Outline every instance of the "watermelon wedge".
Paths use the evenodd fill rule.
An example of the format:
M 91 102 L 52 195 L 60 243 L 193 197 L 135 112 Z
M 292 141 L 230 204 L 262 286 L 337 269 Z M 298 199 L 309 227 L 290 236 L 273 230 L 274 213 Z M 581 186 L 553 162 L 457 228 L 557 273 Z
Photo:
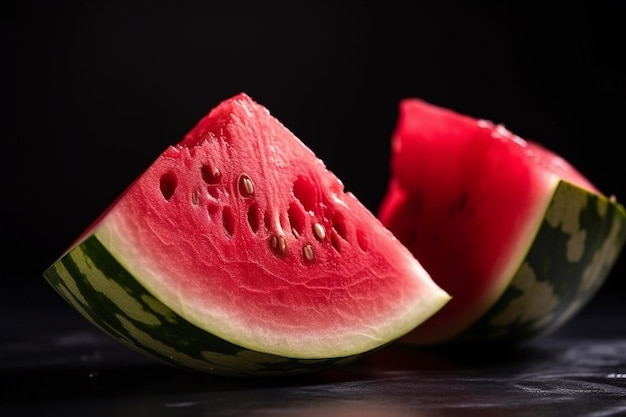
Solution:
M 588 302 L 606 279 L 626 240 L 626 211 L 613 197 L 607 197 L 567 161 L 539 144 L 516 136 L 501 125 L 467 116 L 416 98 L 409 98 L 400 102 L 398 120 L 392 138 L 391 179 L 378 213 L 380 219 L 412 252 L 436 282 L 454 297 L 441 310 L 400 341 L 417 345 L 470 342 L 518 342 L 552 331 L 570 318 Z
M 442 307 L 450 296 L 434 283 L 412 254 L 364 207 L 299 139 L 259 104 L 243 93 L 221 102 L 188 133 L 181 142 L 166 149 L 44 274 L 49 283 L 76 309 L 104 331 L 137 350 L 172 365 L 196 371 L 235 376 L 296 374 L 314 371 L 351 361 L 408 333 Z

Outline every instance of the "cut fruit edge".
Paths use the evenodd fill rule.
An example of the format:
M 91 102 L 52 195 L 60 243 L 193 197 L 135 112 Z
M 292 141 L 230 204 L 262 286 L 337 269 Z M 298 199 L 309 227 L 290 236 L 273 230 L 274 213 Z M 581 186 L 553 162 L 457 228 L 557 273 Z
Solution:
M 498 284 L 491 293 L 482 298 L 483 302 L 469 315 L 452 327 L 439 327 L 435 316 L 398 341 L 405 344 L 427 346 L 464 342 L 487 342 L 500 339 L 508 333 L 504 321 L 509 320 L 518 327 L 527 326 L 526 336 L 514 336 L 509 341 L 518 341 L 541 334 L 549 333 L 574 316 L 594 297 L 610 274 L 626 243 L 626 210 L 614 196 L 610 197 L 558 178 L 547 202 L 539 206 L 543 208 L 538 222 L 534 222 L 518 243 L 519 255 L 510 258 L 495 280 Z M 557 269 L 560 278 L 548 277 L 533 268 L 548 268 L 541 260 L 544 252 L 540 248 L 551 229 L 563 235 L 563 246 L 567 251 L 571 272 L 577 272 L 570 276 Z M 600 227 L 587 234 L 578 222 L 575 215 L 581 215 L 585 211 L 605 220 Z M 538 291 L 536 302 L 521 303 L 524 292 L 531 287 Z M 553 287 L 569 288 L 569 295 L 561 300 Z M 579 256 L 588 260 L 583 269 L 576 270 L 576 260 Z M 587 249 L 581 240 L 581 236 L 591 240 Z M 546 305 L 538 305 L 539 300 L 544 300 Z M 547 299 L 549 293 L 557 298 Z M 550 268 L 554 268 L 554 263 L 550 262 Z
M 363 353 L 380 347 L 405 335 L 421 324 L 448 302 L 450 296 L 432 281 L 421 278 L 428 276 L 422 267 L 408 251 L 400 250 L 397 256 L 404 263 L 406 276 L 420 279 L 407 279 L 403 298 L 394 301 L 394 313 L 384 317 L 377 317 L 375 310 L 370 317 L 355 318 L 352 328 L 334 328 L 330 325 L 327 330 L 293 329 L 282 329 L 276 324 L 276 332 L 261 328 L 251 329 L 244 317 L 232 311 L 215 306 L 206 307 L 206 300 L 185 296 L 175 289 L 161 286 L 159 277 L 163 272 L 154 270 L 138 261 L 142 257 L 134 243 L 126 241 L 118 229 L 124 227 L 113 209 L 94 229 L 94 235 L 123 267 L 131 275 L 153 296 L 177 314 L 192 324 L 231 343 L 256 351 L 287 357 L 307 359 L 326 358 L 331 351 L 333 357 L 343 357 Z M 384 229 L 383 234 L 391 233 Z
M 309 323 L 318 329 L 314 330 L 301 324 L 295 329 L 259 315 L 240 314 L 237 308 L 230 308 L 223 297 L 206 298 L 207 292 L 182 291 L 176 284 L 176 279 L 164 280 L 164 276 L 172 272 L 161 269 L 157 258 L 165 252 L 150 253 L 139 237 L 127 232 L 137 227 L 128 211 L 129 202 L 148 179 L 157 185 L 162 172 L 157 169 L 155 162 L 139 177 L 117 199 L 63 255 L 71 256 L 76 247 L 95 236 L 109 254 L 113 256 L 119 265 L 112 270 L 101 270 L 98 264 L 91 265 L 90 274 L 100 277 L 111 286 L 115 286 L 117 275 L 129 275 L 162 304 L 193 325 L 228 342 L 254 351 L 295 358 L 319 358 L 351 356 L 375 349 L 408 333 L 441 308 L 449 299 L 449 295 L 436 284 L 409 251 L 370 212 L 374 227 L 368 228 L 368 241 L 377 241 L 380 248 L 396 244 L 397 250 L 389 250 L 389 259 L 383 259 L 391 266 L 387 275 L 374 277 L 380 282 L 370 282 L 376 289 L 371 292 L 372 304 L 355 302 L 346 307 L 336 303 L 332 306 L 340 319 L 323 329 L 321 324 L 309 318 Z M 363 206 L 352 194 L 346 193 L 342 202 L 348 212 Z M 356 266 L 367 280 L 379 271 L 368 271 L 368 263 Z M 196 153 L 205 142 L 191 143 L 186 138 L 181 149 L 191 145 Z M 259 316 L 268 323 L 262 326 L 250 324 L 246 319 L 253 318 L 258 321 Z M 173 160 L 168 155 L 172 148 L 168 148 L 156 161 Z M 120 309 L 131 308 L 130 303 L 120 303 Z M 247 117 L 251 109 L 243 109 L 241 117 Z M 90 280 L 85 276 L 77 276 L 72 279 Z M 315 166 L 324 166 L 322 162 L 316 159 Z M 261 265 L 254 263 L 251 267 L 263 269 Z M 371 306 L 371 311 L 365 312 L 363 306 Z M 240 96 L 236 100 L 247 101 L 246 97 Z M 394 294 L 384 293 L 390 287 Z M 305 153 L 313 156 L 308 147 Z

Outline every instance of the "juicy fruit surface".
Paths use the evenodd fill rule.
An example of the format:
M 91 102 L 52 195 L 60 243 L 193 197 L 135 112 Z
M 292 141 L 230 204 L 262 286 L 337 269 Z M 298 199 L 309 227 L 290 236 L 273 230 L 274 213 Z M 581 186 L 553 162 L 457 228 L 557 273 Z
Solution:
M 557 155 L 536 143 L 522 139 L 500 126 L 484 120 L 479 120 L 415 99 L 407 99 L 401 103 L 399 119 L 392 140 L 392 180 L 379 212 L 382 221 L 414 254 L 439 285 L 453 296 L 453 300 L 405 339 L 414 343 L 429 344 L 444 342 L 456 336 L 478 320 L 503 294 L 520 269 L 526 255 L 537 243 L 537 234 L 556 190 L 563 181 L 575 185 L 582 196 L 598 197 L 608 204 L 612 204 L 576 169 Z M 564 267 L 568 260 L 553 247 L 539 243 L 544 261 L 559 266 L 540 276 L 542 280 L 548 282 L 572 273 L 572 269 Z M 589 228 L 603 230 L 604 223 L 613 221 L 611 216 L 598 215 L 582 224 L 581 229 Z M 589 241 L 585 249 L 590 253 L 599 248 Z M 607 275 L 603 270 L 591 279 L 600 281 Z M 561 308 L 570 303 L 572 297 L 563 297 Z M 620 248 L 618 240 L 610 240 L 613 247 Z M 577 208 L 575 199 L 570 203 Z
M 247 352 L 286 358 L 319 359 L 347 357 L 375 349 L 409 332 L 443 306 L 450 297 L 436 285 L 412 255 L 342 184 L 300 140 L 247 95 L 241 94 L 219 104 L 188 133 L 180 143 L 167 149 L 118 199 L 59 262 L 78 256 L 89 266 L 86 272 L 60 273 L 52 267 L 47 276 L 71 303 L 84 295 L 80 285 L 91 287 L 95 276 L 101 278 L 100 289 L 110 286 L 129 287 L 118 280 L 130 277 L 165 309 L 207 335 L 207 339 L 160 339 L 166 319 L 154 328 L 142 330 L 150 337 L 132 338 L 134 345 L 150 353 L 158 345 L 161 357 L 168 358 L 170 351 L 186 351 L 191 345 L 204 356 L 219 357 L 220 351 L 216 338 Z M 127 323 L 114 317 L 99 325 L 114 334 L 127 334 Z M 128 314 L 128 309 L 146 309 L 129 302 L 135 296 L 106 297 Z M 104 253 L 84 257 L 86 243 L 95 238 Z M 82 309 L 94 321 L 103 321 L 96 308 Z M 97 263 L 99 256 L 110 256 L 115 262 Z M 145 341 L 155 340 L 146 350 Z M 209 362 L 214 370 L 220 362 Z
M 502 125 L 497 125 L 489 121 L 476 119 L 416 98 L 402 100 L 399 107 L 400 111 L 392 139 L 392 174 L 408 192 L 432 189 L 430 196 L 435 199 L 448 199 L 452 190 L 457 195 L 467 188 L 471 190 L 480 185 L 486 190 L 497 186 L 497 194 L 507 192 L 506 180 L 513 180 L 515 187 L 510 193 L 525 192 L 528 187 L 540 185 L 541 179 L 560 178 L 594 192 L 598 192 L 597 188 L 574 167 L 558 155 L 534 141 L 523 139 L 509 131 Z

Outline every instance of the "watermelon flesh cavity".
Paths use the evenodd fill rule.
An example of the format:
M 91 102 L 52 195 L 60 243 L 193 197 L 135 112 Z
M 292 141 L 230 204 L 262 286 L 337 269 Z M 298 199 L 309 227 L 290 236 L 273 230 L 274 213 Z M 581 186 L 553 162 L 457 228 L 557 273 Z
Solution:
M 404 342 L 426 345 L 462 340 L 518 340 L 528 338 L 554 328 L 569 318 L 589 300 L 606 277 L 624 243 L 624 208 L 615 201 L 606 197 L 586 178 L 567 161 L 535 142 L 522 139 L 500 125 L 470 117 L 411 97 L 400 102 L 400 113 L 392 139 L 391 180 L 379 211 L 379 218 L 412 252 L 439 285 L 451 294 L 453 299 L 425 323 L 405 338 Z
M 434 283 L 412 254 L 360 203 L 324 165 L 321 160 L 263 107 L 242 93 L 219 104 L 176 145 L 167 149 L 44 275 L 66 300 L 101 328 L 136 349 L 178 366 L 228 375 L 263 373 L 303 372 L 335 364 L 343 358 L 355 358 L 405 335 L 442 307 L 450 296 Z

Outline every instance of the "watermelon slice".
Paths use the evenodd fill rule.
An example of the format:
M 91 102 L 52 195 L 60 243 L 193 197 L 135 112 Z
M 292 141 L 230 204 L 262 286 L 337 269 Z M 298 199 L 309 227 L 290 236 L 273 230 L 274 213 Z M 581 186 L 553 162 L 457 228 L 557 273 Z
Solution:
M 439 285 L 452 295 L 453 299 L 425 323 L 401 341 L 417 345 L 469 342 L 518 342 L 551 331 L 570 318 L 588 302 L 604 281 L 623 247 L 626 236 L 624 208 L 612 197 L 608 198 L 568 162 L 536 142 L 524 140 L 500 125 L 470 117 L 416 98 L 408 98 L 400 102 L 398 120 L 392 138 L 391 179 L 378 213 L 381 220 L 412 252 Z
M 176 366 L 215 374 L 239 376 L 304 373 L 345 363 L 391 342 L 415 328 L 447 302 L 450 296 L 438 287 L 412 255 L 342 184 L 315 155 L 266 109 L 242 93 L 220 103 L 176 145 L 168 148 L 44 274 L 49 283 L 76 309 L 104 331 L 137 350 Z

